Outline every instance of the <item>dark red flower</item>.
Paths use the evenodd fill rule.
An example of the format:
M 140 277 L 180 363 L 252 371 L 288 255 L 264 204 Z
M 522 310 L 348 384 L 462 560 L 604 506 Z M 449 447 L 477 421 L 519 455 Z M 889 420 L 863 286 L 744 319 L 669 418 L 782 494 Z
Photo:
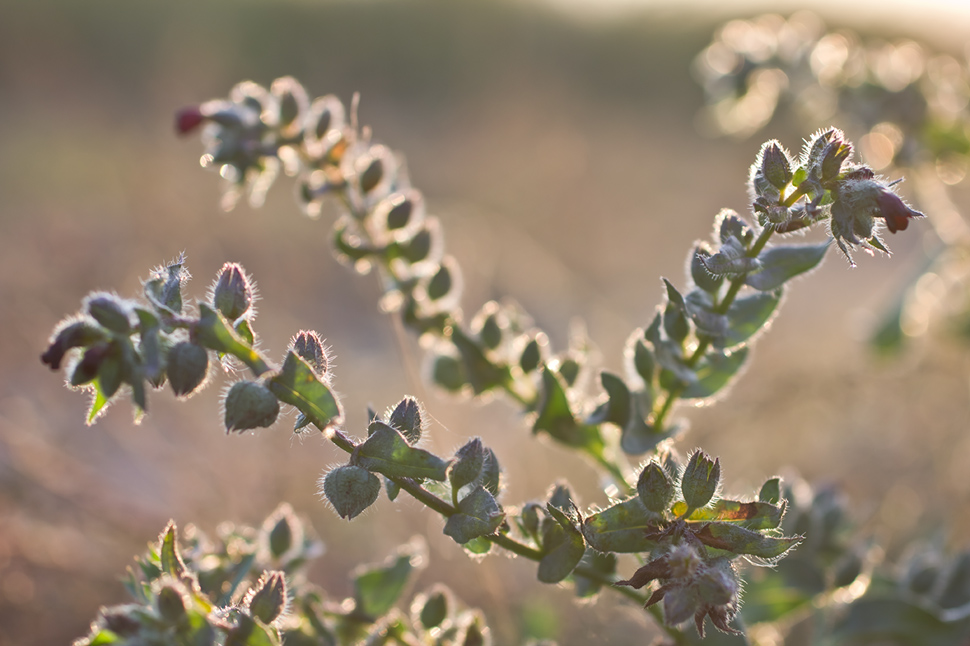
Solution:
M 199 106 L 190 106 L 179 110 L 176 114 L 176 129 L 179 134 L 186 134 L 192 131 L 202 124 L 205 119 Z
M 924 214 L 911 208 L 897 195 L 891 190 L 887 189 L 880 191 L 876 199 L 878 207 L 878 213 L 874 214 L 877 217 L 881 217 L 885 219 L 887 227 L 891 233 L 895 233 L 906 229 L 910 218 L 919 217 L 923 217 Z

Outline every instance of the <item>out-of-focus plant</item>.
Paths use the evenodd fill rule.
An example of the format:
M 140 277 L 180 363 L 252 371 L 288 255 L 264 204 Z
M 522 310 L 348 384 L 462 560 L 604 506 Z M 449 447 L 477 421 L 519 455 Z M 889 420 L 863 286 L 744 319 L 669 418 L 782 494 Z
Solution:
M 383 288 L 381 309 L 394 314 L 428 347 L 431 380 L 446 391 L 471 395 L 502 393 L 527 414 L 533 431 L 583 455 L 609 478 L 607 507 L 582 509 L 566 481 L 551 485 L 546 499 L 512 506 L 502 501 L 505 472 L 483 438 L 473 438 L 448 457 L 419 448 L 427 417 L 418 401 L 408 396 L 382 414 L 371 411 L 365 434 L 356 438 L 343 429 L 340 403 L 332 391 L 326 349 L 317 333 L 299 332 L 278 367 L 256 349 L 252 317 L 253 283 L 242 268 L 229 262 L 219 273 L 207 299 L 187 308 L 181 291 L 187 275 L 182 258 L 152 273 L 145 285 L 145 303 L 97 292 L 86 298 L 81 311 L 58 325 L 43 359 L 54 370 L 66 364 L 70 384 L 93 393 L 90 421 L 123 392 L 129 392 L 139 416 L 147 407 L 146 389 L 169 383 L 179 398 L 199 392 L 213 363 L 243 363 L 254 376 L 229 387 L 223 400 L 227 433 L 271 426 L 285 403 L 297 410 L 295 433 L 315 427 L 349 456 L 346 463 L 326 470 L 319 490 L 341 518 L 353 519 L 377 500 L 382 489 L 392 501 L 405 492 L 443 517 L 443 532 L 472 555 L 505 550 L 537 563 L 537 578 L 546 583 L 570 582 L 582 599 L 609 589 L 645 606 L 671 643 L 749 643 L 748 630 L 779 629 L 812 616 L 832 643 L 852 643 L 856 603 L 869 589 L 874 552 L 846 533 L 841 500 L 825 492 L 804 496 L 772 477 L 754 494 L 737 500 L 721 494 L 721 463 L 697 449 L 681 460 L 673 447 L 686 425 L 673 417 L 680 401 L 712 401 L 747 363 L 751 344 L 775 315 L 788 281 L 817 267 L 833 242 L 848 257 L 857 248 L 886 251 L 880 230 L 900 231 L 922 214 L 908 207 L 870 167 L 852 162 L 853 145 L 835 127 L 818 131 L 795 157 L 774 140 L 763 144 L 749 175 L 752 221 L 728 209 L 716 215 L 712 237 L 691 249 L 684 289 L 663 278 L 663 300 L 651 322 L 631 334 L 623 359 L 624 376 L 601 370 L 598 389 L 590 385 L 590 343 L 580 337 L 559 353 L 516 304 L 489 302 L 467 320 L 460 306 L 462 280 L 458 262 L 446 253 L 441 228 L 407 178 L 402 160 L 357 124 L 356 100 L 350 111 L 332 95 L 311 101 L 296 80 L 283 77 L 266 89 L 249 82 L 235 86 L 229 97 L 180 111 L 176 125 L 182 133 L 201 128 L 206 148 L 201 164 L 218 169 L 227 184 L 223 206 L 230 209 L 243 194 L 257 205 L 280 169 L 296 177 L 298 201 L 309 216 L 318 217 L 327 198 L 343 212 L 332 228 L 335 254 L 360 272 L 376 272 Z M 274 579 L 296 591 L 290 573 L 264 575 L 256 591 L 233 600 L 245 573 L 214 604 L 192 580 L 192 566 L 170 565 L 160 574 L 182 582 L 174 595 L 194 610 L 192 643 L 230 643 L 229 633 L 246 624 L 236 643 L 275 643 L 288 616 L 252 619 L 252 600 Z M 364 643 L 486 643 L 487 630 L 446 638 L 413 622 L 394 619 L 395 594 L 367 617 L 385 627 Z M 137 592 L 139 630 L 150 630 L 160 612 L 152 569 Z M 827 227 L 832 239 L 818 244 L 772 244 L 773 238 L 815 226 Z M 299 603 L 291 619 L 316 631 L 317 643 L 358 643 L 357 633 L 327 642 Z M 749 576 L 749 602 L 741 608 L 742 570 L 745 563 L 768 565 Z M 968 628 L 964 616 L 931 614 L 947 630 Z M 115 632 L 107 638 L 92 636 L 90 643 L 147 643 Z M 626 579 L 617 573 L 624 553 L 637 560 Z M 247 572 L 266 567 L 254 559 L 243 568 Z M 158 551 L 165 560 L 169 530 Z
M 828 31 L 817 17 L 804 11 L 786 19 L 776 14 L 729 22 L 720 28 L 712 43 L 695 59 L 695 70 L 705 89 L 707 104 L 700 116 L 705 127 L 727 135 L 746 137 L 765 127 L 776 113 L 792 113 L 802 125 L 811 127 L 835 121 L 858 142 L 861 156 L 874 171 L 902 171 L 911 179 L 920 204 L 924 206 L 940 242 L 927 252 L 927 257 L 873 334 L 873 344 L 879 351 L 896 352 L 907 337 L 924 333 L 934 319 L 943 319 L 962 336 L 970 338 L 970 228 L 953 195 L 953 189 L 964 182 L 970 166 L 970 74 L 966 54 L 935 53 L 925 45 L 909 40 L 866 40 L 846 29 Z

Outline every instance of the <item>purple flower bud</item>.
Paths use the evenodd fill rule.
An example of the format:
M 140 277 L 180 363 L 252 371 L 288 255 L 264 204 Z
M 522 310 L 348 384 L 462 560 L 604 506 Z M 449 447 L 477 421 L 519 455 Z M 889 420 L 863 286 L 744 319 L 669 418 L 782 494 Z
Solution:
M 215 308 L 225 316 L 228 321 L 233 322 L 251 312 L 252 303 L 255 299 L 255 289 L 250 279 L 246 274 L 242 266 L 237 263 L 226 263 L 219 272 L 212 294 L 212 302 Z
M 178 134 L 183 135 L 187 134 L 199 127 L 204 122 L 205 118 L 199 106 L 190 106 L 178 110 L 176 114 L 176 130 Z
M 883 217 L 890 232 L 894 233 L 907 229 L 910 218 L 923 217 L 924 214 L 911 208 L 893 191 L 888 187 L 886 187 L 877 194 L 878 212 L 875 217 Z

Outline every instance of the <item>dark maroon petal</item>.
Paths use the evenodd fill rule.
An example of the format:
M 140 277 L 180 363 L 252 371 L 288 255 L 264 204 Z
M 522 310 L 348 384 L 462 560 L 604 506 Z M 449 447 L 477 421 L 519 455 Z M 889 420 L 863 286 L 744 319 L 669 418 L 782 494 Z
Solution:
M 204 120 L 204 116 L 198 106 L 191 106 L 179 110 L 176 114 L 176 129 L 179 134 L 186 134 L 197 128 Z
M 884 218 L 890 232 L 895 233 L 906 229 L 910 218 L 923 216 L 922 214 L 912 209 L 905 204 L 902 199 L 889 189 L 880 192 L 877 201 L 879 209 L 878 216 Z

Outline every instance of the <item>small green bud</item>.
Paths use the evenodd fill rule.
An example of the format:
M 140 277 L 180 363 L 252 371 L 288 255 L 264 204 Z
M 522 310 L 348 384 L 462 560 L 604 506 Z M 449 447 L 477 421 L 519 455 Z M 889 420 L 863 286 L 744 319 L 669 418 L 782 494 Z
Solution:
M 495 349 L 501 344 L 503 335 L 502 327 L 499 321 L 497 313 L 493 312 L 484 319 L 479 336 L 484 346 L 489 349 Z
M 235 321 L 250 312 L 255 296 L 255 288 L 243 269 L 238 263 L 226 263 L 220 271 L 213 286 L 212 301 L 213 307 L 221 313 L 231 322 Z
M 300 330 L 291 342 L 291 348 L 310 365 L 319 376 L 326 375 L 329 365 L 329 358 L 326 350 L 318 334 L 314 331 Z
M 361 467 L 353 465 L 344 465 L 333 469 L 326 474 L 322 480 L 322 487 L 323 493 L 341 518 L 351 520 L 376 501 L 381 488 L 380 480 L 372 473 Z
M 675 493 L 674 484 L 661 466 L 654 462 L 650 462 L 643 469 L 638 480 L 637 489 L 640 500 L 648 510 L 657 513 L 663 513 L 667 511 Z
M 691 510 L 704 507 L 711 501 L 718 487 L 720 476 L 720 470 L 719 459 L 711 460 L 709 456 L 701 450 L 697 450 L 690 457 L 682 478 L 681 487 L 685 502 Z
M 412 397 L 405 397 L 398 404 L 389 416 L 388 424 L 401 432 L 410 445 L 414 445 L 420 440 L 423 428 L 420 406 L 416 400 Z
M 180 397 L 187 396 L 197 391 L 206 379 L 209 364 L 208 353 L 204 348 L 189 342 L 180 342 L 171 347 L 167 356 L 167 375 L 175 395 Z
M 452 486 L 456 490 L 475 481 L 481 474 L 485 459 L 486 452 L 480 438 L 476 437 L 469 441 L 456 452 L 454 460 L 448 469 L 448 476 Z
M 171 624 L 178 624 L 182 622 L 186 616 L 185 603 L 182 592 L 172 585 L 164 585 L 158 591 L 156 597 L 156 604 L 161 617 Z
M 851 156 L 852 150 L 851 144 L 843 141 L 837 137 L 826 146 L 821 164 L 821 179 L 823 182 L 832 180 L 838 177 L 841 172 L 844 162 Z
M 244 603 L 254 617 L 266 624 L 272 623 L 284 613 L 287 601 L 287 588 L 283 571 L 268 571 L 264 573 L 248 595 Z
M 779 189 L 786 188 L 792 177 L 791 163 L 787 155 L 776 141 L 768 141 L 762 149 L 760 170 L 764 177 L 775 187 Z
M 119 297 L 104 293 L 97 293 L 89 296 L 86 300 L 85 305 L 87 310 L 94 319 L 105 328 L 119 334 L 128 334 L 132 331 L 131 318 L 131 309 Z
M 274 423 L 280 411 L 280 405 L 278 400 L 272 392 L 262 384 L 251 381 L 241 381 L 234 384 L 227 393 L 224 404 L 225 408 L 224 422 L 227 432 L 250 430 L 259 427 L 268 427 Z

